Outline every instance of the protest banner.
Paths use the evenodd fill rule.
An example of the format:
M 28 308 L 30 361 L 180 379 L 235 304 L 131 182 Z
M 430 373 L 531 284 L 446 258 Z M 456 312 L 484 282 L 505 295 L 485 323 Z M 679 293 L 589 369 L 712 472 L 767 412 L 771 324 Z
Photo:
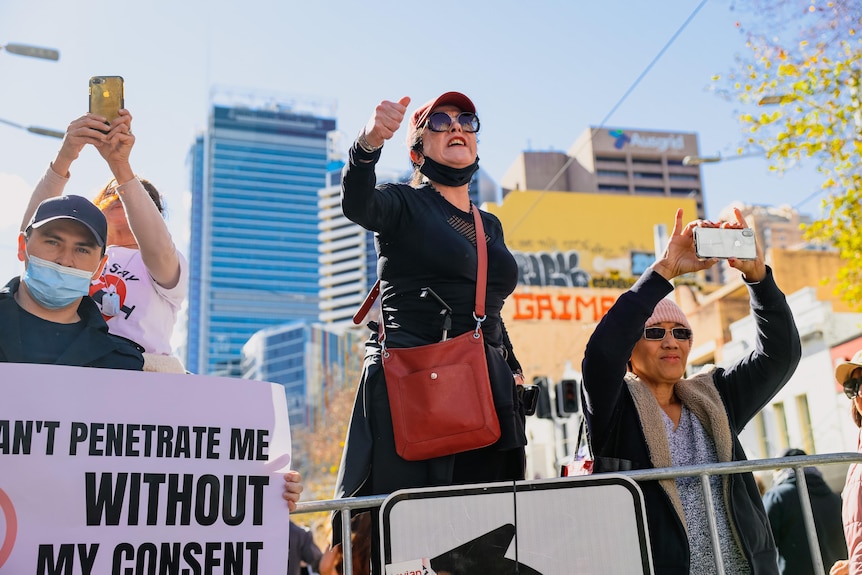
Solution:
M 290 432 L 283 386 L 265 382 L 193 375 L 149 373 L 47 365 L 0 363 L 0 518 L 0 574 L 228 575 L 286 573 L 289 515 L 283 493 L 283 474 L 290 466 Z

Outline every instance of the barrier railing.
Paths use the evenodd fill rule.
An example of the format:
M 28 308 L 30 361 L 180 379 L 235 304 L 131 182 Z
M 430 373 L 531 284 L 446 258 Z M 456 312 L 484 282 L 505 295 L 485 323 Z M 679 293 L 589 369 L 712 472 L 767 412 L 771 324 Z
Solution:
M 701 486 L 705 501 L 712 501 L 712 491 L 709 481 L 709 476 L 790 468 L 794 468 L 803 514 L 803 518 L 814 568 L 815 575 L 827 575 L 823 565 L 804 471 L 804 467 L 837 464 L 862 463 L 862 453 L 835 453 L 699 465 L 682 467 L 635 470 L 618 473 L 639 482 L 698 476 L 701 480 Z M 327 511 L 341 512 L 341 534 L 343 557 L 343 575 L 352 575 L 352 548 L 347 543 L 351 541 L 351 510 L 364 509 L 381 506 L 389 495 L 372 496 L 305 502 L 300 502 L 293 514 Z M 717 535 L 717 527 L 714 509 L 710 505 L 706 505 L 709 532 L 718 575 L 724 575 L 725 571 Z M 560 479 L 576 482 L 578 477 Z M 378 549 L 372 549 L 372 553 L 378 553 Z

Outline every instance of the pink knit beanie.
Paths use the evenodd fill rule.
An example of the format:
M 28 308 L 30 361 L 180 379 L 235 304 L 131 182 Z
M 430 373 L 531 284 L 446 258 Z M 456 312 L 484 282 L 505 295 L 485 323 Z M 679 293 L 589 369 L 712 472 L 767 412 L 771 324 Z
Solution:
M 646 320 L 645 327 L 649 327 L 664 322 L 671 322 L 679 324 L 691 330 L 691 327 L 685 315 L 677 304 L 668 298 L 664 298 L 655 306 L 653 314 Z

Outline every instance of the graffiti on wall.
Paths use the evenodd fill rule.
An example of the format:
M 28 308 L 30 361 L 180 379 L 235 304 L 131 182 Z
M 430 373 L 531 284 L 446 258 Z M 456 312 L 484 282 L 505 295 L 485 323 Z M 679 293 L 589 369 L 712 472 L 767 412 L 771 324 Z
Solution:
M 656 257 L 652 253 L 632 251 L 626 256 L 610 258 L 595 254 L 592 263 L 592 274 L 581 267 L 581 255 L 576 249 L 565 251 L 546 251 L 528 252 L 514 251 L 513 255 L 517 263 L 519 272 L 518 285 L 530 286 L 585 287 L 629 289 L 635 281 L 654 261 Z
M 582 287 L 588 287 L 590 277 L 588 273 L 579 267 L 580 256 L 576 250 L 547 252 L 513 252 L 519 271 L 518 285 L 539 286 Z
M 558 293 L 554 294 L 542 293 L 523 293 L 515 292 L 509 298 L 514 304 L 513 320 L 551 320 L 589 322 L 596 322 L 604 316 L 616 300 L 616 296 L 604 295 L 594 295 L 587 293 Z
M 595 322 L 601 319 L 616 300 L 617 295 L 593 291 L 589 288 L 623 290 L 629 289 L 655 259 L 652 253 L 633 251 L 619 257 L 612 257 L 608 254 L 588 251 L 592 261 L 583 261 L 579 249 L 525 252 L 513 251 L 519 272 L 518 286 L 560 288 L 587 288 L 589 289 L 555 290 L 551 293 L 532 290 L 518 290 L 509 297 L 514 306 L 512 320 L 555 320 L 562 321 Z

